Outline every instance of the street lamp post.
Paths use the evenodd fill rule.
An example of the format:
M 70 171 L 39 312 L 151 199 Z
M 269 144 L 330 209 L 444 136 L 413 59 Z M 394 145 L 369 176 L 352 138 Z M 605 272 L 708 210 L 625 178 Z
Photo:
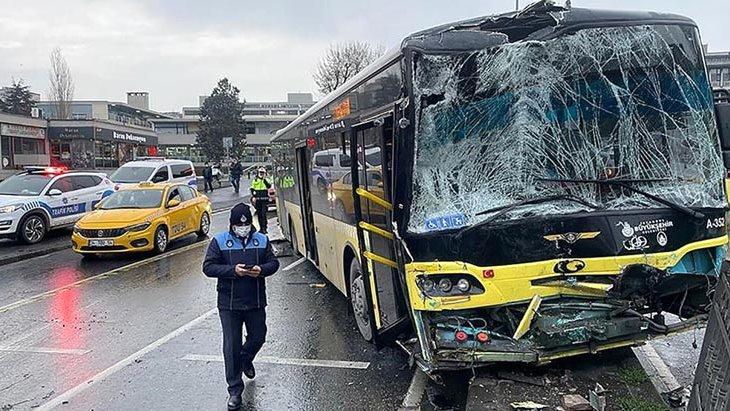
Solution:
M 516 0 L 515 7 L 518 12 L 519 10 L 519 0 Z

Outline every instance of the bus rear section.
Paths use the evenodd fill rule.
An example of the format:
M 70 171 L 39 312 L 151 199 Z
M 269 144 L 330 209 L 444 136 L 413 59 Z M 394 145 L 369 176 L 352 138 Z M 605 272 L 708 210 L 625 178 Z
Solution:
M 726 242 L 724 176 L 712 99 L 697 30 L 690 20 L 675 16 L 653 17 L 647 13 L 614 14 L 576 9 L 560 9 L 543 2 L 530 11 L 489 19 L 476 19 L 415 34 L 403 43 L 410 93 L 408 108 L 404 110 L 412 134 L 398 137 L 394 218 L 401 229 L 399 247 L 414 331 L 417 337 L 416 358 L 427 372 L 506 361 L 543 363 L 563 357 L 639 344 L 648 339 L 701 326 L 706 319 L 710 296 L 724 260 Z

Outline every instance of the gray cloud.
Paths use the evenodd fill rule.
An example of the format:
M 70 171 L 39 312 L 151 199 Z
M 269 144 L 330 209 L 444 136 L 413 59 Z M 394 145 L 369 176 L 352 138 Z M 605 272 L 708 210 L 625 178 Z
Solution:
M 440 23 L 507 10 L 514 6 L 514 1 L 418 0 L 354 2 L 338 1 L 304 2 L 291 0 L 246 2 L 227 0 L 189 1 L 119 1 L 43 0 L 16 4 L 13 8 L 6 7 L 0 17 L 0 84 L 6 84 L 12 77 L 25 79 L 36 90 L 45 95 L 49 52 L 56 46 L 62 47 L 76 78 L 78 98 L 122 100 L 126 90 L 146 90 L 151 92 L 152 107 L 161 110 L 179 110 L 180 106 L 197 104 L 197 95 L 208 93 L 219 77 L 227 76 L 241 88 L 247 100 L 274 100 L 284 98 L 286 91 L 313 91 L 311 72 L 319 56 L 330 43 L 346 40 L 364 40 L 391 47 L 407 34 Z M 660 10 L 691 16 L 700 26 L 704 40 L 715 50 L 730 50 L 730 28 L 723 18 L 730 12 L 730 4 L 725 0 L 714 0 L 697 3 L 675 0 L 660 1 L 638 0 L 573 0 L 573 4 L 585 7 Z

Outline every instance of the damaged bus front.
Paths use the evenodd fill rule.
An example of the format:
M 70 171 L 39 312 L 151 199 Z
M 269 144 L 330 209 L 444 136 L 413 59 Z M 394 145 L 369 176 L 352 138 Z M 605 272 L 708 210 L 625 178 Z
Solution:
M 411 188 L 394 192 L 394 220 L 400 228 L 398 257 L 417 340 L 415 357 L 426 371 L 467 367 L 495 361 L 542 363 L 558 358 L 636 344 L 653 337 L 701 326 L 725 253 L 725 195 L 716 121 L 697 28 L 691 20 L 679 16 L 650 13 L 623 13 L 559 8 L 544 2 L 521 12 L 466 21 L 421 32 L 407 38 L 402 47 L 406 95 L 396 137 L 394 186 Z

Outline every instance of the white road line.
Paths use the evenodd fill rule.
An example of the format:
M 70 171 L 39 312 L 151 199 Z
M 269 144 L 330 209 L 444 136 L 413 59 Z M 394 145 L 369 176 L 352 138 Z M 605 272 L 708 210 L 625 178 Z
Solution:
M 288 265 L 284 268 L 283 267 L 282 271 L 287 271 L 293 268 L 306 261 L 307 261 L 306 257 L 301 257 L 301 258 L 294 262 Z
M 77 286 L 84 283 L 100 278 L 117 274 L 150 263 L 182 253 L 207 244 L 210 241 L 208 240 L 198 242 L 152 257 L 129 264 L 103 273 L 88 277 L 70 284 L 49 291 L 25 298 L 10 304 L 0 307 L 0 314 L 13 310 L 31 303 L 51 296 L 63 291 Z
M 47 348 L 49 347 L 20 347 L 4 346 L 0 346 L 0 351 L 5 352 L 31 353 L 52 354 L 75 355 L 84 355 L 92 351 L 91 350 L 77 349 Z
M 402 402 L 400 411 L 420 409 L 420 406 L 425 389 L 428 378 L 426 374 L 419 368 L 416 368 L 410 385 L 405 397 Z
M 259 356 L 253 361 L 256 363 L 261 363 L 287 365 L 305 366 L 331 368 L 359 369 L 363 370 L 369 368 L 370 362 L 341 361 L 331 360 L 310 359 L 292 358 L 286 358 L 266 356 Z M 182 357 L 182 360 L 192 361 L 215 362 L 223 362 L 223 356 L 219 355 L 205 355 L 189 354 Z
M 87 380 L 63 393 L 36 409 L 39 411 L 44 410 L 49 410 L 62 404 L 95 384 L 100 382 L 120 370 L 152 351 L 176 337 L 184 333 L 205 320 L 218 310 L 213 308 L 203 314 L 155 341 L 104 370 L 91 377 Z
M 681 385 L 668 367 L 651 344 L 647 342 L 644 346 L 632 348 L 633 351 L 658 393 L 664 398 L 663 394 L 669 392 L 673 391 L 681 387 Z

